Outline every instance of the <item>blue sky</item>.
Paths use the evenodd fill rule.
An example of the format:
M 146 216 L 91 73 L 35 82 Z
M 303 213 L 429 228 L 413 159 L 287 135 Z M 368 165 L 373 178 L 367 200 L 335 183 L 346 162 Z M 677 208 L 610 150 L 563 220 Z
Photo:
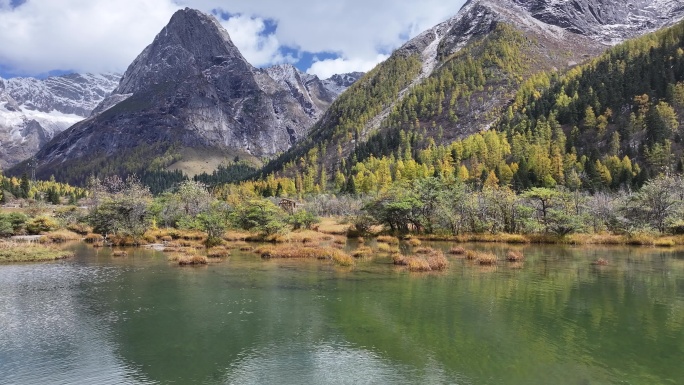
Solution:
M 42 76 L 72 72 L 122 72 L 165 25 L 178 8 L 189 7 L 217 16 L 247 60 L 259 67 L 290 62 L 301 70 L 324 78 L 336 73 L 369 70 L 411 37 L 456 14 L 465 1 L 426 0 L 411 2 L 399 2 L 395 0 L 287 0 L 0 0 L 0 76 Z

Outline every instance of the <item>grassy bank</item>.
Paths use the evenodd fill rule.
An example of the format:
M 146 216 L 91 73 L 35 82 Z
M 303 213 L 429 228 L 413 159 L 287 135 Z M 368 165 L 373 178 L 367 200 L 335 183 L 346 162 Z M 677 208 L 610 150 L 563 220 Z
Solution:
M 39 262 L 59 260 L 73 257 L 74 253 L 70 251 L 61 250 L 56 248 L 33 244 L 25 243 L 1 242 L 0 245 L 0 263 L 11 262 Z
M 466 234 L 454 236 L 430 235 L 418 235 L 417 237 L 423 240 L 432 241 L 440 241 L 460 243 L 494 243 L 517 244 L 549 244 L 572 245 L 622 245 L 645 246 L 667 247 L 684 246 L 684 236 L 680 235 L 676 236 L 658 236 L 649 234 L 625 235 L 601 234 L 573 234 L 565 236 L 561 236 L 534 234 L 530 235 L 514 234 L 502 234 Z

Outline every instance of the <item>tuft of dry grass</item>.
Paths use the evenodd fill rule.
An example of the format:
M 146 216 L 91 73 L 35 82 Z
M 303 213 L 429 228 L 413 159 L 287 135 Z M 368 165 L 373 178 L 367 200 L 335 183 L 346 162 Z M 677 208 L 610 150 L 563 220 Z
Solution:
M 199 255 L 183 255 L 178 258 L 178 264 L 181 266 L 206 265 L 208 261 L 207 257 Z
M 145 232 L 145 235 L 153 237 L 156 239 L 160 239 L 164 237 L 170 237 L 169 233 L 169 229 L 150 229 Z
M 436 250 L 432 248 L 428 247 L 419 247 L 414 250 L 414 253 L 419 254 L 431 254 L 435 252 L 436 252 Z
M 438 251 L 433 253 L 427 257 L 427 261 L 432 271 L 442 271 L 447 269 L 449 264 L 448 260 L 446 258 L 442 252 Z
M 226 249 L 221 247 L 214 247 L 216 248 L 209 249 L 207 252 L 207 257 L 211 259 L 216 259 L 229 257 L 231 255 L 229 250 Z
M 466 234 L 454 236 L 429 236 L 421 237 L 425 240 L 448 241 L 462 243 L 470 243 L 474 242 L 485 243 L 499 243 L 520 244 L 524 244 L 533 242 L 533 239 L 526 235 L 516 234 L 499 233 L 497 234 Z
M 77 241 L 82 239 L 81 235 L 71 231 L 65 230 L 59 230 L 47 233 L 42 236 L 39 241 L 42 243 L 63 243 L 69 241 Z
M 189 247 L 197 249 L 204 249 L 205 247 L 204 243 L 198 241 L 186 240 L 179 240 L 179 242 L 180 246 L 185 247 Z
M 377 249 L 379 252 L 388 253 L 392 250 L 391 246 L 388 244 L 380 243 L 377 245 Z
M 466 254 L 466 250 L 462 247 L 452 247 L 449 251 L 448 253 L 452 255 L 464 255 Z
M 238 249 L 238 251 L 241 247 L 245 247 L 249 245 L 245 242 L 241 241 L 236 241 L 238 242 L 228 242 L 223 246 L 227 249 L 232 250 Z
M 413 256 L 408 258 L 406 264 L 408 267 L 409 271 L 416 272 L 427 272 L 432 270 L 429 263 L 426 259 L 419 257 L 415 257 Z
M 247 238 L 246 240 L 249 242 L 259 242 L 282 243 L 286 243 L 288 242 L 288 238 L 284 235 L 280 234 L 275 234 L 267 236 L 264 236 L 260 234 L 258 234 Z
M 609 234 L 602 233 L 600 234 L 573 234 L 566 236 L 562 243 L 577 245 L 618 245 L 625 244 L 626 240 L 624 236 Z M 552 243 L 551 241 L 546 243 Z
M 136 239 L 131 236 L 115 235 L 111 235 L 108 239 L 113 246 L 126 247 L 140 246 L 140 245 L 144 244 L 144 241 Z
M 476 260 L 475 260 L 477 264 L 482 265 L 490 266 L 496 264 L 498 260 L 495 254 L 487 253 L 481 252 L 483 253 L 478 253 Z
M 96 248 L 100 248 L 104 247 L 104 242 L 100 241 L 92 243 L 92 247 Z
M 476 260 L 478 257 L 479 253 L 475 251 L 471 250 L 466 250 L 465 253 L 465 258 L 468 260 Z
M 348 267 L 352 266 L 356 263 L 353 258 L 340 250 L 334 249 L 330 249 L 329 251 L 331 255 L 332 260 L 336 265 Z
M 668 238 L 662 238 L 655 241 L 654 244 L 657 247 L 667 247 L 667 248 L 676 246 L 676 244 L 675 240 Z
M 278 246 L 266 246 L 258 248 L 256 251 L 262 258 L 269 259 L 326 259 L 329 255 L 329 250 L 324 248 L 303 246 L 280 245 Z
M 142 238 L 145 242 L 149 244 L 153 244 L 157 243 L 158 240 L 155 237 L 148 234 L 144 234 Z
M 426 252 L 422 255 L 406 257 L 398 254 L 393 256 L 393 263 L 396 265 L 407 266 L 409 271 L 416 272 L 441 271 L 448 269 L 449 262 L 442 251 L 428 248 L 426 248 L 428 252 Z
M 202 232 L 197 230 L 192 230 L 174 229 L 170 234 L 174 239 L 180 239 L 188 241 L 202 241 L 206 240 L 206 234 Z
M 101 242 L 105 239 L 104 238 L 103 236 L 98 234 L 91 233 L 87 235 L 86 235 L 84 239 L 85 242 L 88 243 L 94 243 Z
M 318 243 L 323 242 L 330 241 L 334 239 L 333 235 L 311 230 L 299 230 L 287 234 L 284 238 L 286 242 L 303 243 Z
M 512 262 L 521 262 L 525 260 L 524 256 L 522 252 L 511 250 L 506 255 L 506 257 L 507 261 Z
M 352 256 L 355 258 L 367 258 L 372 256 L 373 255 L 373 251 L 370 247 L 364 246 L 360 247 L 352 252 Z
M 348 224 L 343 224 L 339 223 L 339 221 L 334 218 L 322 218 L 320 223 L 318 225 L 318 232 L 334 235 L 346 235 L 351 225 L 347 223 Z
M 240 241 L 244 242 L 245 241 L 253 235 L 253 234 L 246 232 L 229 231 L 224 235 L 223 239 L 229 242 L 236 242 Z
M 85 224 L 81 223 L 74 223 L 66 226 L 66 229 L 70 231 L 74 232 L 82 236 L 84 236 L 91 232 L 92 232 L 92 228 L 89 226 Z
M 417 238 L 410 238 L 407 242 L 410 246 L 415 247 L 419 246 L 423 243 Z
M 400 254 L 396 254 L 392 256 L 394 265 L 402 266 L 406 266 L 408 263 L 408 258 Z
M 171 228 L 164 228 L 162 229 L 149 230 L 145 233 L 144 237 L 151 237 L 167 242 L 174 240 L 197 241 L 202 241 L 206 240 L 206 234 L 200 231 L 196 230 L 191 230 Z
M 392 245 L 398 245 L 399 243 L 399 239 L 395 237 L 391 236 L 382 235 L 377 237 L 377 242 L 380 243 L 386 243 Z
M 255 252 L 265 259 L 320 259 L 318 260 L 329 259 L 341 266 L 350 266 L 354 264 L 353 258 L 339 249 L 328 247 L 295 246 L 290 244 L 283 244 L 285 245 L 265 246 L 259 247 Z
M 117 250 L 112 253 L 113 258 L 114 257 L 126 257 L 128 256 L 128 252 L 121 250 Z

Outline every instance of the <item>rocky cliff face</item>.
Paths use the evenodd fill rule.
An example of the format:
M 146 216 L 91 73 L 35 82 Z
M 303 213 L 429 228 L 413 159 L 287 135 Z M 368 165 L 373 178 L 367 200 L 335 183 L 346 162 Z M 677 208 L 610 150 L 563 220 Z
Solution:
M 673 24 L 680 20 L 684 17 L 684 2 L 680 0 L 626 0 L 622 1 L 606 0 L 515 0 L 515 2 L 529 12 L 535 18 L 545 23 L 561 27 L 575 33 L 590 37 L 608 44 L 614 44 Z
M 353 73 L 342 74 L 338 74 L 334 75 L 328 79 L 322 81 L 324 87 L 332 93 L 338 96 L 343 92 L 350 87 L 365 74 L 361 72 L 351 72 Z
M 0 166 L 8 167 L 32 156 L 45 144 L 57 134 L 90 115 L 92 110 L 117 86 L 120 78 L 120 74 L 69 74 L 45 79 L 25 78 L 0 79 Z
M 216 19 L 198 11 L 186 8 L 174 14 L 169 23 L 127 69 L 118 86 L 95 110 L 92 117 L 74 126 L 56 138 L 37 155 L 42 170 L 73 162 L 86 162 L 90 159 L 119 155 L 148 145 L 156 148 L 148 153 L 150 160 L 169 151 L 170 147 L 206 147 L 242 151 L 258 157 L 272 155 L 286 150 L 302 137 L 335 99 L 358 75 L 354 74 L 324 82 L 314 76 L 302 73 L 292 66 L 283 65 L 265 69 L 254 68 L 244 58 Z

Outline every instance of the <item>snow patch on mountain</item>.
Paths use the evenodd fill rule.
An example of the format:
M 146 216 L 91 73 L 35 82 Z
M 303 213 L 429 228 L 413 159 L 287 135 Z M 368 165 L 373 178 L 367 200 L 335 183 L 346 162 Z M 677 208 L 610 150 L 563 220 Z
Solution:
M 326 89 L 335 95 L 336 97 L 340 95 L 350 87 L 365 74 L 362 72 L 351 72 L 353 73 L 337 74 L 327 79 L 321 80 Z M 319 79 L 314 75 L 307 75 L 307 76 L 314 77 L 315 79 Z
M 56 135 L 89 116 L 92 110 L 117 86 L 120 76 L 116 74 L 69 74 L 45 79 L 25 78 L 0 79 L 0 166 L 5 167 L 11 166 L 31 156 Z
M 528 12 L 536 19 L 548 24 L 557 26 L 574 33 L 586 36 L 610 45 L 617 44 L 627 39 L 642 35 L 674 24 L 684 19 L 684 0 L 626 0 L 622 1 L 606 0 L 512 0 Z

